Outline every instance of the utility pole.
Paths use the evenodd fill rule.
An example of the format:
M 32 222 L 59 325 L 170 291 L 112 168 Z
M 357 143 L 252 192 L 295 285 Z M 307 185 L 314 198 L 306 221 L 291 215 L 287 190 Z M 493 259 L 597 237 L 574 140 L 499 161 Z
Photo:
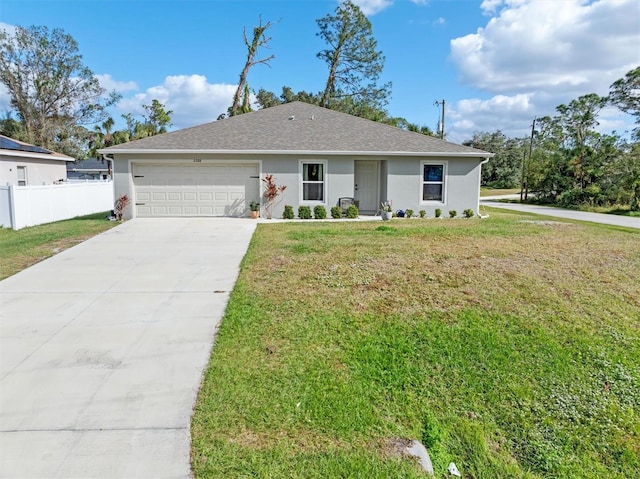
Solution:
M 520 202 L 524 202 L 524 193 L 525 173 L 526 153 L 526 151 L 524 151 L 521 166 L 521 179 L 520 198 Z
M 439 121 L 440 137 L 443 141 L 444 140 L 445 132 L 445 99 L 441 100 L 443 101 L 436 101 L 435 100 L 434 105 L 439 106 L 441 106 L 441 113 L 440 115 L 441 121 Z
M 526 177 L 525 173 L 527 161 L 526 160 L 527 155 L 525 150 L 523 153 L 523 157 L 521 171 L 521 179 L 520 200 L 521 202 L 528 199 L 528 181 L 526 181 Z M 534 139 L 536 118 L 534 117 L 531 128 L 531 132 L 529 148 L 529 162 L 531 161 L 532 153 L 532 148 Z

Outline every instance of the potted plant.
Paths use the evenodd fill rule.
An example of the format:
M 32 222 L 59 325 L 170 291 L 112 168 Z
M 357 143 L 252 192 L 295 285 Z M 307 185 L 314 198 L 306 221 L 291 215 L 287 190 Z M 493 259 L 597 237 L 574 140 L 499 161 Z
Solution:
M 260 214 L 259 216 L 260 204 L 256 201 L 252 201 L 249 203 L 249 207 L 251 212 L 251 219 L 255 219 L 259 218 Z
M 392 202 L 390 201 L 386 201 L 381 203 L 381 216 L 383 221 L 388 221 L 392 219 L 393 213 L 392 206 Z

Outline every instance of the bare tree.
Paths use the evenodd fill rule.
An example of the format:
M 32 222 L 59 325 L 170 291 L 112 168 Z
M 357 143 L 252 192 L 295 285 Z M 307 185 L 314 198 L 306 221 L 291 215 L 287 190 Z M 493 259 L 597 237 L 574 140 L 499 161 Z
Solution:
M 259 48 L 268 48 L 268 44 L 272 37 L 265 37 L 265 32 L 275 24 L 271 21 L 263 25 L 261 16 L 259 20 L 259 25 L 253 28 L 253 37 L 250 42 L 245 27 L 243 34 L 245 44 L 247 48 L 247 58 L 243 69 L 241 73 L 239 82 L 229 114 L 231 116 L 247 112 L 249 108 L 249 97 L 246 90 L 248 73 L 252 66 L 259 64 L 265 64 L 269 67 L 268 62 L 275 58 L 274 54 L 262 59 L 255 59 Z M 242 98 L 244 92 L 244 99 Z

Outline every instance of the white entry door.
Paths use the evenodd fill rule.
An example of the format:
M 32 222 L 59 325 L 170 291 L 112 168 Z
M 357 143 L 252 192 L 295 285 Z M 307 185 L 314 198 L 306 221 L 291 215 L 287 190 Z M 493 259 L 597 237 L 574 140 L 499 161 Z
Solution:
M 135 192 L 136 217 L 187 216 L 245 216 L 249 214 L 248 206 L 251 200 L 259 201 L 259 168 L 257 164 L 171 164 L 167 165 L 138 163 L 133 165 Z
M 379 165 L 377 161 L 355 161 L 354 182 L 354 198 L 359 201 L 359 211 L 374 212 L 379 209 L 378 201 Z

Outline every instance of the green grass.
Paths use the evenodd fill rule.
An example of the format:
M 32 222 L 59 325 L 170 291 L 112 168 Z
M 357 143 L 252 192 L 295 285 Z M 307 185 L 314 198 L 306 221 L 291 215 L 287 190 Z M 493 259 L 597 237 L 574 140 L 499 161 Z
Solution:
M 482 187 L 480 191 L 480 196 L 483 197 L 492 196 L 503 195 L 520 194 L 520 188 L 506 189 L 498 189 L 487 187 Z
M 403 439 L 421 439 L 429 449 L 437 477 L 449 477 L 445 467 L 453 460 L 466 478 L 604 477 L 626 478 L 640 475 L 640 249 L 640 232 L 577 223 L 531 222 L 532 216 L 493 209 L 489 219 L 404 221 L 392 220 L 381 229 L 379 223 L 296 223 L 258 226 L 227 308 L 198 398 L 192 422 L 192 462 L 196 477 L 263 478 L 352 478 L 425 477 L 413 460 L 401 456 L 393 444 Z
M 625 216 L 636 217 L 640 217 L 640 211 L 632 211 L 629 205 L 615 205 L 604 207 L 599 207 L 584 205 L 579 205 L 575 208 L 580 211 L 584 211 L 601 213 L 618 215 Z
M 63 250 L 75 245 L 101 232 L 111 228 L 117 224 L 106 220 L 107 212 L 104 212 L 62 221 L 16 230 L 0 228 L 0 280 L 12 275 Z

